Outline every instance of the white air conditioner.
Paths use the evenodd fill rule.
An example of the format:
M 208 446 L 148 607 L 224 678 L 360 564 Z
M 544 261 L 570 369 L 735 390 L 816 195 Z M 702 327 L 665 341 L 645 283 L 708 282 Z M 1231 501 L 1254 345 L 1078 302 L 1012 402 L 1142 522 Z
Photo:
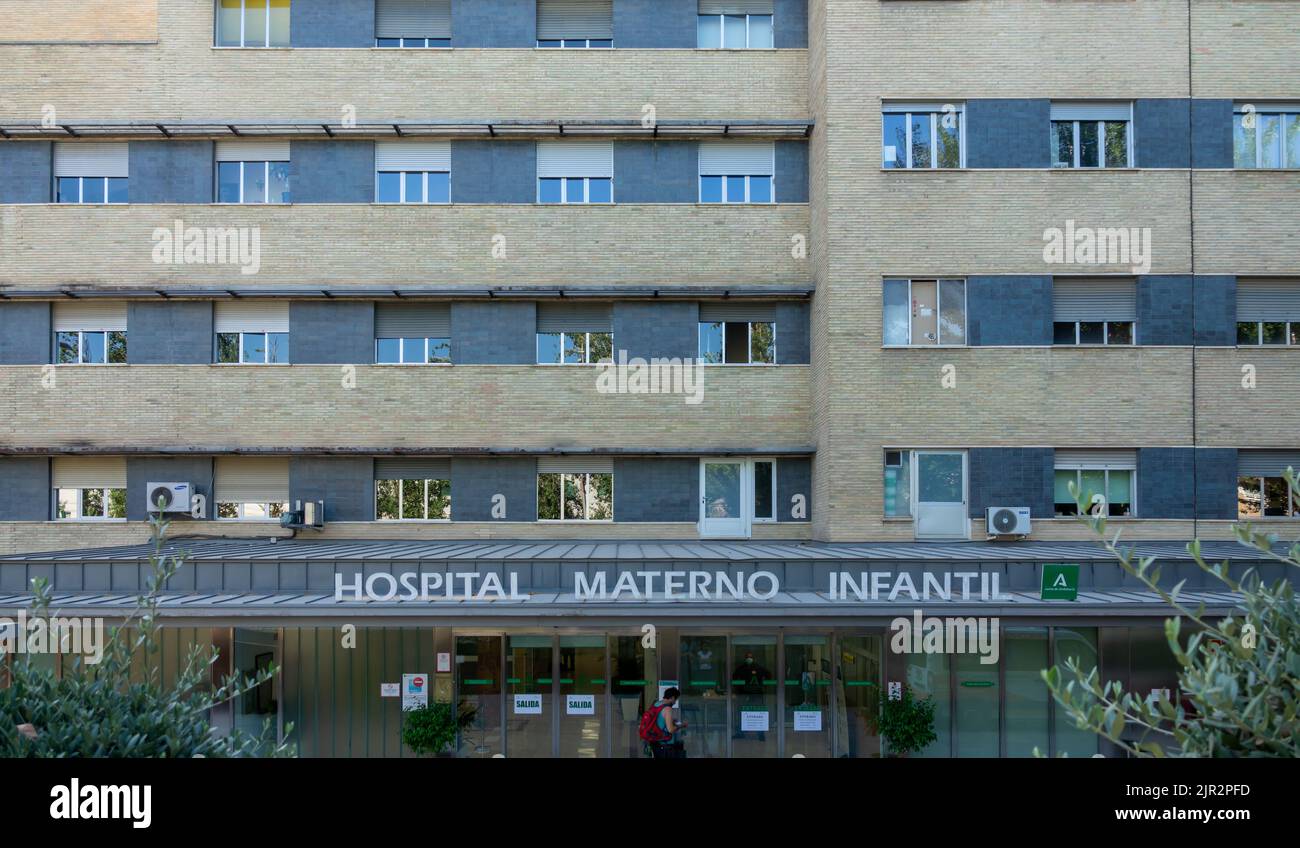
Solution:
M 191 509 L 191 499 L 193 492 L 193 484 L 181 482 L 149 482 L 146 487 L 147 497 L 147 513 L 154 513 L 159 512 L 159 500 L 162 504 L 161 513 L 189 513 Z
M 1030 507 L 1008 507 L 996 506 L 987 508 L 986 517 L 987 529 L 989 536 L 1024 536 L 1030 534 L 1031 524 L 1030 516 L 1031 512 Z

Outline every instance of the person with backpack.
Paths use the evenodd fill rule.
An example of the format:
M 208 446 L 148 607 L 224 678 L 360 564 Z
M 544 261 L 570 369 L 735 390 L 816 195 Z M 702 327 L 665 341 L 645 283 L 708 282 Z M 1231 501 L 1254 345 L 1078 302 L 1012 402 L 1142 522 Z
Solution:
M 674 709 L 680 697 L 680 691 L 675 687 L 669 687 L 664 691 L 663 696 L 644 712 L 639 723 L 639 735 L 649 748 L 654 758 L 684 758 L 684 748 L 680 738 L 680 731 L 686 727 L 686 723 L 677 721 L 674 716 Z

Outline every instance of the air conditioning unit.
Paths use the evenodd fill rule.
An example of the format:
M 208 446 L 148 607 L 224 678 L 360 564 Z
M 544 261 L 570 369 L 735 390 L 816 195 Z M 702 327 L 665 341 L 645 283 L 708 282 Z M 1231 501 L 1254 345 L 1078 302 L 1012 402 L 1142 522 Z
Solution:
M 324 525 L 324 501 L 296 501 L 294 509 L 281 515 L 280 521 L 281 527 L 292 528 L 321 529 Z
M 1031 524 L 1031 511 L 1029 507 L 1008 507 L 996 506 L 987 508 L 986 519 L 987 529 L 989 536 L 1024 536 L 1030 534 Z
M 147 513 L 159 513 L 159 504 L 161 500 L 161 513 L 189 513 L 191 509 L 191 500 L 193 492 L 193 484 L 181 482 L 149 482 L 146 487 L 147 497 Z

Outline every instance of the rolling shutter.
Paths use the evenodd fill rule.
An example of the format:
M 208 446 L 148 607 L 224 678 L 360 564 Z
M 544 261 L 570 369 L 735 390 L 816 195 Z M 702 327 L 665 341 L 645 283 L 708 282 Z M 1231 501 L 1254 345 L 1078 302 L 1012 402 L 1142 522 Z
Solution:
M 394 304 L 386 303 L 376 304 L 375 321 L 375 337 L 383 339 L 388 338 L 449 338 L 451 334 L 450 329 L 450 308 L 448 304 L 435 303 Z
M 123 301 L 77 301 L 68 303 L 55 302 L 53 306 L 53 330 L 58 331 L 127 331 L 127 304 Z
M 434 38 L 451 39 L 451 0 L 376 0 L 376 38 Z
M 417 171 L 450 172 L 450 141 L 380 141 L 376 143 L 375 156 L 376 171 Z
M 216 141 L 216 161 L 221 162 L 250 161 L 290 161 L 290 143 L 286 141 L 239 141 Z
M 52 488 L 126 488 L 127 484 L 126 462 L 124 457 L 54 457 L 52 465 Z
M 769 15 L 774 14 L 774 0 L 699 0 L 699 14 L 704 15 L 731 14 L 746 14 Z
M 422 480 L 429 479 L 450 480 L 450 460 L 445 458 L 434 458 L 379 458 L 375 460 L 375 480 L 409 479 Z
M 1135 281 L 1131 279 L 1058 279 L 1053 282 L 1053 302 L 1054 320 L 1060 322 L 1085 321 L 1136 321 L 1137 317 Z
M 1126 121 L 1131 119 L 1132 111 L 1132 104 L 1128 102 L 1115 103 L 1053 102 L 1050 107 L 1050 119 L 1055 121 L 1072 120 L 1119 120 Z
M 128 143 L 73 143 L 57 142 L 54 147 L 54 176 L 59 177 L 129 177 Z
M 735 322 L 775 322 L 775 304 L 768 302 L 748 302 L 742 301 L 702 302 L 699 306 L 699 319 L 700 323 Z
M 1300 472 L 1300 450 L 1243 450 L 1238 453 L 1239 476 L 1280 476 L 1287 467 L 1293 468 Z
M 289 501 L 289 461 L 287 457 L 254 457 L 224 456 L 216 458 L 214 489 L 216 501 L 220 503 L 280 503 Z
M 246 332 L 251 333 L 278 332 L 289 332 L 289 301 L 234 300 L 229 302 L 219 300 L 215 305 L 214 333 Z
M 537 0 L 537 39 L 542 40 L 575 39 L 613 39 L 613 0 Z
M 537 171 L 539 177 L 582 177 L 613 178 L 613 147 L 611 141 L 567 141 L 563 142 L 542 142 L 537 144 Z
M 1237 279 L 1237 320 L 1246 322 L 1259 321 L 1300 321 L 1300 281 L 1274 280 L 1253 280 Z
M 564 332 L 592 332 L 607 333 L 612 332 L 612 310 L 609 303 L 566 302 L 562 303 L 543 302 L 538 304 L 537 315 L 537 331 L 545 333 Z
M 608 457 L 540 457 L 538 461 L 538 473 L 613 473 L 612 458 Z
M 699 172 L 701 176 L 770 176 L 774 174 L 774 144 L 770 142 L 704 142 L 699 145 Z
M 1137 468 L 1137 449 L 1057 449 L 1054 453 L 1054 463 L 1056 468 L 1078 467 L 1101 468 Z

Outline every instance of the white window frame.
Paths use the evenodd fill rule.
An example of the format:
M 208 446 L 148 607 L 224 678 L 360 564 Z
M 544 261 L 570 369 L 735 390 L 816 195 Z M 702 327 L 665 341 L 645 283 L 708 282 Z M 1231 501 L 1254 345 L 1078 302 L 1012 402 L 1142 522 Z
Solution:
M 424 517 L 420 518 L 403 518 L 404 506 L 404 483 L 409 482 L 407 478 L 399 479 L 375 480 L 373 505 L 375 521 L 385 523 L 411 523 L 415 522 L 434 523 L 447 523 L 451 522 L 450 511 L 450 480 L 443 478 L 426 479 L 422 478 L 409 478 L 409 480 L 419 480 L 423 483 Z M 448 517 L 431 518 L 428 514 L 429 504 L 429 483 L 434 481 L 448 483 Z M 379 514 L 379 485 L 385 482 L 398 482 L 398 518 L 381 518 Z
M 952 171 L 966 168 L 966 120 L 964 114 L 965 103 L 955 104 L 959 122 L 959 165 L 955 168 L 939 167 L 938 162 L 938 129 L 944 113 L 942 106 L 924 109 L 896 110 L 886 105 L 882 112 L 882 149 L 881 154 L 882 170 L 937 170 Z M 905 115 L 906 138 L 904 147 L 906 155 L 904 167 L 900 168 L 892 168 L 885 166 L 883 156 L 884 118 L 886 114 Z M 931 165 L 925 168 L 914 166 L 912 158 L 913 148 L 913 128 L 912 115 L 927 115 L 931 117 L 930 126 L 930 137 Z
M 560 331 L 560 361 L 537 362 L 536 364 L 546 366 L 558 366 L 581 367 L 601 364 L 600 362 L 591 360 L 592 352 L 590 337 L 594 334 L 603 335 L 609 335 L 611 340 L 611 353 L 613 349 L 613 332 L 598 332 L 594 333 L 590 331 L 576 332 Z M 584 336 L 584 361 L 579 363 L 564 362 L 565 341 L 570 337 L 575 337 L 580 335 Z M 557 335 L 553 332 L 539 332 L 535 336 L 550 335 Z M 535 359 L 539 352 L 535 343 Z
M 288 502 L 237 502 L 223 501 L 217 503 L 214 512 L 215 520 L 231 522 L 237 521 L 260 522 L 280 522 L 280 517 L 271 515 L 271 506 L 280 506 L 282 514 L 290 511 Z M 221 505 L 233 503 L 236 507 L 237 515 L 233 517 L 224 517 L 220 515 Z M 248 506 L 260 506 L 266 514 L 265 516 L 247 516 L 245 513 Z
M 707 178 L 717 178 L 722 180 L 722 199 L 718 204 L 749 205 L 775 204 L 775 175 L 756 174 L 752 175 L 731 174 L 727 175 L 713 174 L 700 174 L 698 180 L 698 203 L 714 205 L 712 201 L 704 201 L 703 196 L 703 180 Z M 769 183 L 769 190 L 768 201 L 754 201 L 750 200 L 751 192 L 751 180 L 767 179 Z M 744 180 L 744 190 L 743 197 L 739 199 L 733 199 L 728 196 L 729 188 L 728 179 L 741 176 Z
M 271 45 L 270 41 L 271 23 L 270 0 L 241 0 L 240 13 L 240 36 L 238 45 L 219 45 L 221 6 L 220 0 L 214 0 L 214 47 L 221 49 L 283 49 L 290 45 Z M 263 44 L 250 46 L 246 45 L 247 37 L 247 12 L 250 2 L 256 5 L 260 5 L 264 7 L 265 29 L 263 36 Z M 290 2 L 290 24 L 292 27 L 292 2 Z
M 614 186 L 612 177 L 537 177 L 537 205 L 614 205 Z M 561 183 L 561 198 L 559 202 L 543 202 L 540 195 L 542 180 L 559 179 Z M 592 179 L 608 180 L 610 184 L 610 200 L 595 202 L 590 200 L 590 183 Z M 570 180 L 583 181 L 583 199 L 579 201 L 568 201 L 568 184 Z
M 970 346 L 969 341 L 970 330 L 968 309 L 969 293 L 968 280 L 963 277 L 932 277 L 928 278 L 907 278 L 908 326 L 908 341 L 904 344 L 885 342 L 882 337 L 882 347 L 895 349 L 910 348 L 928 349 L 937 348 L 962 348 Z M 940 339 L 934 344 L 921 344 L 913 342 L 913 318 L 911 314 L 912 292 L 912 284 L 917 281 L 936 283 L 936 326 Z M 962 309 L 964 325 L 963 341 L 959 343 L 946 343 L 943 340 L 942 321 L 941 321 L 943 306 L 942 294 L 943 286 L 939 284 L 945 281 L 954 282 L 959 281 L 963 283 Z M 882 280 L 882 307 L 884 299 L 884 284 Z M 896 281 L 901 278 L 887 278 L 891 281 Z
M 238 362 L 220 362 L 220 336 L 234 334 L 230 331 L 214 333 L 214 364 L 224 366 L 231 366 L 242 365 L 259 367 L 264 366 L 282 366 L 289 365 L 289 362 L 271 362 L 266 359 L 270 353 L 270 344 L 265 345 L 264 358 L 261 362 L 244 360 L 244 336 L 249 335 L 259 335 L 263 336 L 276 335 L 284 335 L 288 337 L 290 333 L 279 331 L 238 331 L 239 340 L 238 345 Z
M 1073 140 L 1072 145 L 1073 163 L 1068 165 L 1053 165 L 1056 170 L 1085 170 L 1130 169 L 1134 167 L 1133 142 L 1133 120 L 1131 116 L 1124 120 L 1112 119 L 1084 120 L 1076 119 L 1069 121 L 1059 119 L 1051 120 L 1051 144 L 1054 150 L 1057 140 L 1054 124 L 1073 123 Z M 1106 161 L 1105 123 L 1124 123 L 1126 132 L 1126 162 L 1122 165 L 1112 165 Z M 1084 122 L 1098 124 L 1098 144 L 1099 166 L 1081 166 L 1081 126 Z
M 405 353 L 405 346 L 401 343 L 404 339 L 400 337 L 384 337 L 375 339 L 375 364 L 382 366 L 417 366 L 421 365 L 438 366 L 447 366 L 453 364 L 449 362 L 430 362 L 428 357 L 432 341 L 442 337 L 424 337 L 423 360 L 408 362 L 404 359 Z M 379 362 L 378 346 L 380 341 L 398 341 L 399 362 Z M 416 338 L 412 336 L 406 338 Z
M 1247 114 L 1242 108 L 1234 107 L 1233 133 L 1234 159 L 1233 168 L 1241 170 L 1291 170 L 1300 169 L 1300 161 L 1291 164 L 1287 162 L 1286 128 L 1288 116 L 1300 123 L 1300 109 L 1274 107 L 1254 110 L 1256 124 L 1254 131 L 1255 139 L 1255 166 L 1238 166 L 1235 161 L 1235 140 L 1237 117 Z M 1260 130 L 1259 119 L 1265 116 L 1278 116 L 1279 120 L 1278 142 L 1279 146 L 1279 164 L 1276 168 L 1259 164 L 1263 159 L 1263 134 Z
M 764 524 L 774 524 L 778 522 L 778 494 L 777 463 L 775 457 L 756 457 L 747 460 L 750 487 L 749 510 L 752 514 L 750 518 L 751 523 Z M 772 512 L 770 516 L 758 516 L 755 511 L 755 503 L 757 488 L 757 467 L 758 463 L 770 463 L 771 469 Z
M 596 49 L 600 50 L 611 49 L 614 47 L 613 39 L 571 38 L 565 38 L 561 39 L 537 39 L 535 45 L 537 49 L 555 50 L 556 49 Z M 551 47 L 542 47 L 542 41 L 560 41 L 559 45 Z M 594 47 L 590 46 L 592 41 L 609 41 L 610 45 L 603 45 Z M 579 45 L 577 42 L 583 42 Z
M 450 205 L 451 199 L 450 183 L 451 183 L 450 171 L 436 171 L 432 170 L 420 171 L 402 171 L 376 170 L 375 194 L 376 202 L 385 205 Z M 399 201 L 379 201 L 379 181 L 381 174 L 396 173 L 399 177 Z M 429 175 L 436 173 L 448 175 L 448 199 L 444 201 L 435 201 L 429 200 Z M 407 201 L 406 196 L 406 178 L 407 174 L 421 174 L 421 189 L 424 199 L 420 201 Z
M 113 333 L 121 333 L 124 337 L 128 334 L 126 330 L 53 330 L 53 350 L 52 354 L 53 364 L 66 366 L 79 365 L 101 366 L 114 365 L 127 365 L 130 361 L 123 363 L 114 363 L 109 360 L 109 341 L 108 336 Z M 58 337 L 63 334 L 69 334 L 76 333 L 78 337 L 77 362 L 73 363 L 65 363 L 59 362 L 58 349 Z M 104 334 L 105 361 L 101 363 L 84 361 L 86 349 L 85 338 L 86 334 Z
M 746 349 L 749 360 L 743 363 L 726 361 L 726 335 L 725 325 L 731 323 L 742 323 L 738 321 L 699 321 L 697 327 L 697 360 L 699 364 L 711 367 L 722 366 L 745 367 L 771 367 L 778 364 L 777 347 L 777 321 L 746 321 L 747 329 Z M 698 356 L 704 326 L 712 326 L 716 324 L 724 324 L 724 329 L 722 335 L 722 362 L 708 362 L 702 356 Z M 759 323 L 772 325 L 772 362 L 753 362 L 752 357 L 752 349 L 753 326 Z
M 129 193 L 129 178 L 116 177 L 82 176 L 73 177 L 69 176 L 54 176 L 55 203 L 59 204 L 80 205 L 129 205 L 129 196 L 127 201 L 114 201 L 109 198 L 109 191 L 108 180 L 113 179 L 121 179 L 128 180 L 128 195 Z M 59 193 L 59 182 L 65 179 L 78 179 L 78 196 L 76 201 L 63 200 Z M 86 180 L 98 180 L 103 181 L 103 201 L 86 201 L 84 187 Z
M 113 517 L 107 515 L 110 507 L 110 492 L 115 491 L 122 491 L 124 495 L 124 502 L 126 489 L 122 487 L 55 487 L 53 491 L 54 501 L 54 521 L 59 522 L 127 522 L 127 516 Z M 85 491 L 100 491 L 106 514 L 102 516 L 88 516 L 83 514 Z M 59 504 L 59 495 L 60 491 L 76 491 L 74 515 L 60 518 L 58 514 Z
M 377 48 L 388 49 L 451 49 L 450 38 L 410 37 L 401 37 L 398 39 L 401 43 L 396 46 L 379 45 L 380 40 L 390 40 L 376 37 L 374 46 Z M 446 44 L 428 44 L 433 41 L 444 41 L 449 42 Z M 421 44 L 408 44 L 405 42 L 425 42 Z
M 718 14 L 702 15 L 697 13 L 697 45 L 700 20 L 706 18 L 717 18 L 719 25 L 720 45 L 716 47 L 698 48 L 702 49 L 745 50 L 775 49 L 775 40 L 776 29 L 775 24 L 776 14 L 757 14 L 745 13 L 745 44 L 741 46 L 733 46 L 726 43 L 726 32 L 725 17 L 740 17 L 740 14 Z M 752 39 L 750 34 L 751 18 L 762 17 L 770 19 L 770 30 L 772 38 L 772 47 L 751 47 L 750 43 Z
M 1086 463 L 1075 463 L 1053 464 L 1053 493 L 1055 489 L 1055 476 L 1058 471 L 1074 471 L 1076 487 L 1081 491 L 1081 475 L 1083 471 L 1104 472 L 1102 495 L 1106 509 L 1106 518 L 1132 519 L 1140 517 L 1138 500 L 1137 471 L 1136 464 L 1121 464 L 1090 462 Z M 1110 471 L 1123 471 L 1128 473 L 1130 481 L 1129 506 L 1130 511 L 1128 516 L 1110 516 L 1108 510 L 1109 475 Z M 1056 516 L 1053 508 L 1053 517 L 1073 519 L 1077 516 Z
M 273 161 L 278 162 L 282 160 L 238 160 L 236 164 L 240 164 L 239 189 L 239 199 L 235 201 L 217 201 L 227 205 L 292 205 L 281 201 L 269 202 L 270 181 L 269 168 Z M 244 191 L 245 185 L 244 175 L 246 166 L 251 165 L 262 165 L 264 169 L 263 179 L 264 195 L 262 201 L 250 201 L 246 200 Z M 216 196 L 220 198 L 220 165 L 225 164 L 235 164 L 235 160 L 217 161 L 215 170 L 216 184 Z
M 1235 325 L 1250 324 L 1255 324 L 1257 341 L 1250 343 L 1237 342 L 1236 346 L 1240 347 L 1273 349 L 1278 348 L 1300 346 L 1300 342 L 1292 342 L 1293 337 L 1300 339 L 1300 321 L 1288 320 L 1284 319 L 1275 321 L 1237 321 Z M 1284 333 L 1284 341 L 1279 344 L 1266 344 L 1263 340 L 1264 336 L 1262 328 L 1264 324 L 1282 324 L 1286 326 Z
M 1066 347 L 1095 347 L 1106 346 L 1128 348 L 1137 346 L 1137 320 L 1123 321 L 1099 320 L 1101 321 L 1054 321 L 1053 324 L 1066 323 L 1073 323 L 1075 342 L 1071 343 L 1053 343 L 1057 346 Z M 1099 323 L 1103 325 L 1103 339 L 1101 343 L 1092 342 L 1084 343 L 1080 341 L 1081 323 Z M 1131 325 L 1131 341 L 1126 343 L 1117 342 L 1112 343 L 1109 338 L 1109 323 L 1122 323 Z
M 1294 521 L 1300 517 L 1300 512 L 1279 516 L 1272 516 L 1264 515 L 1264 483 L 1267 478 L 1282 479 L 1285 483 L 1285 478 L 1278 474 L 1258 476 L 1237 474 L 1237 489 L 1241 488 L 1241 480 L 1250 479 L 1259 483 L 1260 491 L 1260 514 L 1256 516 L 1242 515 L 1239 508 L 1238 521 Z M 1300 509 L 1296 503 L 1297 491 L 1288 483 L 1288 504 L 1288 513 Z
M 614 472 L 546 472 L 538 471 L 534 486 L 536 491 L 542 475 L 555 475 L 560 477 L 559 505 L 559 518 L 553 518 L 544 519 L 540 517 L 540 498 L 538 505 L 538 514 L 536 519 L 537 523 L 550 524 L 565 523 L 608 524 L 614 522 Z M 610 478 L 610 509 L 611 517 L 607 519 L 577 518 L 569 518 L 565 517 L 564 500 L 565 482 L 567 478 L 576 477 L 589 478 L 597 474 L 608 474 Z M 589 480 L 584 480 L 582 487 L 583 497 L 584 516 L 590 512 L 590 508 L 587 498 L 588 486 L 591 485 Z

